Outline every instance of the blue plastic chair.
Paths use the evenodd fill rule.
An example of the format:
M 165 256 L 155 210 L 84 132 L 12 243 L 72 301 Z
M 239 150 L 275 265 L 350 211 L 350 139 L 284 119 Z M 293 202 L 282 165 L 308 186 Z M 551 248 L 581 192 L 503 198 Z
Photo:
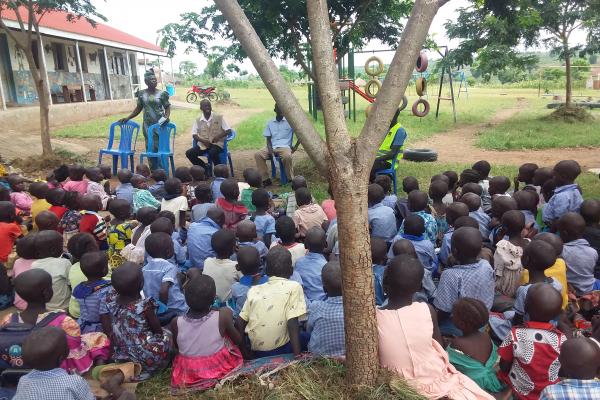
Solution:
M 237 133 L 232 129 L 230 134 L 225 138 L 223 150 L 220 155 L 220 164 L 229 164 L 230 170 L 230 176 L 234 178 L 234 171 L 231 154 L 228 148 L 228 143 L 236 137 Z M 205 151 L 200 154 L 202 156 L 206 156 L 208 160 L 208 167 L 212 174 L 213 169 L 213 165 L 211 160 L 208 156 L 208 151 Z M 197 146 L 197 141 L 192 139 L 192 146 L 195 147 Z
M 404 141 L 403 141 L 399 148 L 397 152 L 394 153 L 391 166 L 389 168 L 377 170 L 375 171 L 375 175 L 390 175 L 392 179 L 393 183 L 394 193 L 397 194 L 397 175 L 396 171 L 397 165 L 397 160 L 398 154 L 402 153 L 403 149 Z
M 113 160 L 112 164 L 113 174 L 117 174 L 119 157 L 121 160 L 121 168 L 125 169 L 130 168 L 133 173 L 134 169 L 134 156 L 137 139 L 140 127 L 135 121 L 129 121 L 124 124 L 117 122 L 111 123 L 110 128 L 109 139 L 107 148 L 99 150 L 98 164 L 102 164 L 102 158 L 104 154 L 111 155 Z M 118 148 L 113 149 L 113 146 L 115 138 L 115 128 L 119 126 L 120 134 Z
M 276 178 L 277 174 L 275 160 L 278 163 L 280 172 L 280 185 L 286 185 L 291 177 L 287 177 L 281 157 L 274 154 L 271 158 L 271 172 L 272 178 Z M 293 138 L 294 136 L 292 131 L 292 135 L 290 139 L 289 146 L 291 150 L 293 147 Z
M 171 171 L 173 174 L 175 170 L 174 161 L 174 145 L 176 133 L 176 125 L 172 123 L 167 123 L 163 125 L 155 124 L 148 128 L 148 142 L 146 151 L 140 154 L 140 164 L 142 164 L 144 158 L 155 158 L 159 160 L 166 172 L 167 176 L 169 176 L 169 160 L 170 162 Z M 158 133 L 158 149 L 155 153 L 153 150 L 154 144 L 154 134 L 155 129 Z

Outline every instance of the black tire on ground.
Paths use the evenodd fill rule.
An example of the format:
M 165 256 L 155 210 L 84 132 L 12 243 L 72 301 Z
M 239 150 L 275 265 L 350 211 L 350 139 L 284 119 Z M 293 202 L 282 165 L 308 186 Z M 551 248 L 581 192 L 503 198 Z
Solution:
M 197 97 L 196 93 L 189 93 L 186 97 L 186 101 L 189 103 L 195 103 L 197 101 Z
M 431 149 L 406 149 L 403 153 L 403 159 L 408 161 L 421 162 L 432 162 L 437 160 L 438 156 L 437 152 Z
M 407 106 L 408 104 L 408 100 L 406 96 L 407 95 L 403 95 L 402 100 L 401 98 L 401 103 L 399 107 L 399 111 L 403 111 Z

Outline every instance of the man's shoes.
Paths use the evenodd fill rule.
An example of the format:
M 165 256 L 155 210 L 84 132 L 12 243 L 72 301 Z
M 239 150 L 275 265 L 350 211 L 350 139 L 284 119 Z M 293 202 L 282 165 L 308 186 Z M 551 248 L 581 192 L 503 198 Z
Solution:
M 263 186 L 264 187 L 271 186 L 272 184 L 272 183 L 271 179 L 267 179 L 262 182 Z

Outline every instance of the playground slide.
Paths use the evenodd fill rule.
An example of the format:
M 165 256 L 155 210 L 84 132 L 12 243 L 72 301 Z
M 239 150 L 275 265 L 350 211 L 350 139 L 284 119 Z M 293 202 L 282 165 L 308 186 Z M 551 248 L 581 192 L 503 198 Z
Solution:
M 359 86 L 358 86 L 352 81 L 348 81 L 349 85 L 349 88 L 354 91 L 370 103 L 374 103 L 375 99 L 370 97 L 366 93 L 361 90 Z

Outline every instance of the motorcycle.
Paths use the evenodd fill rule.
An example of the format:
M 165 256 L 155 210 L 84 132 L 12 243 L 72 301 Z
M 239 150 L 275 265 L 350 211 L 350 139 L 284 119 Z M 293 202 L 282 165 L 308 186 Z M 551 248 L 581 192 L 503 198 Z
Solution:
M 192 85 L 192 88 L 188 90 L 188 93 L 185 100 L 189 103 L 195 103 L 198 99 L 198 97 L 204 99 L 208 98 L 211 101 L 217 101 L 219 97 L 216 91 L 216 87 L 205 87 L 194 85 Z

